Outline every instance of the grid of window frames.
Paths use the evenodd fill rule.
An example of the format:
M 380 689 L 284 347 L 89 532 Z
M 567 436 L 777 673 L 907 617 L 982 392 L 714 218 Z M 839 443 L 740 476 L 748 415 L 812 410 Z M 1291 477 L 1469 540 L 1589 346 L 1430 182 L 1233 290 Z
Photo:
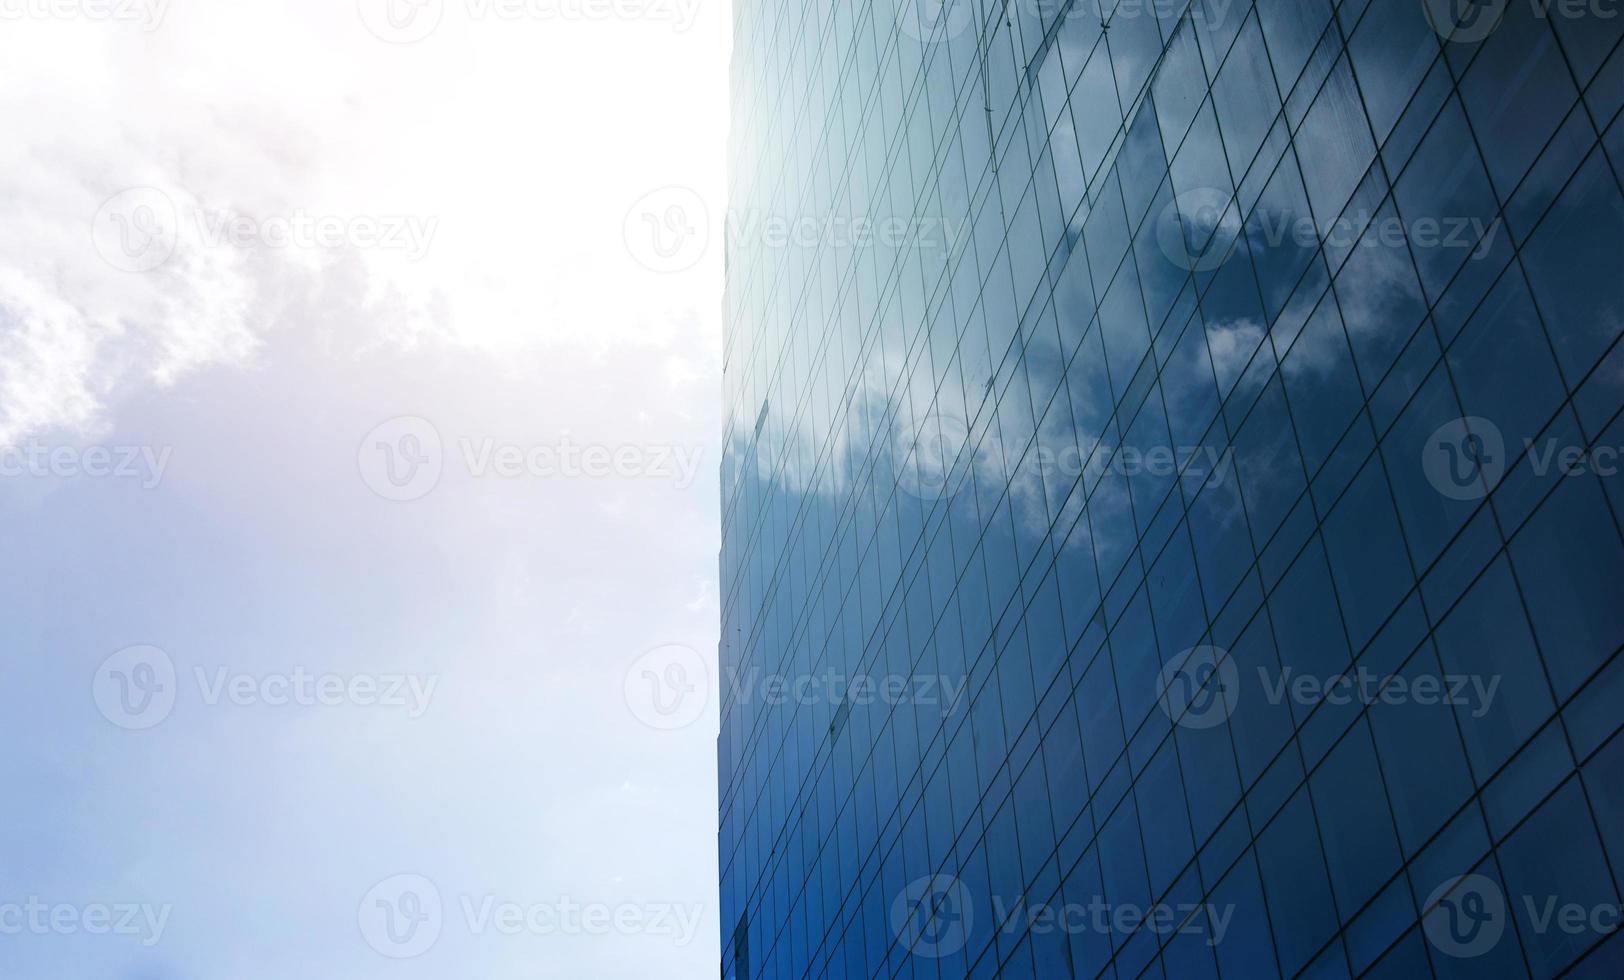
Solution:
M 923 977 L 1624 976 L 1617 912 L 1624 881 L 1624 542 L 1620 533 L 1624 388 L 1624 18 L 1612 4 L 1412 0 L 818 0 L 737 0 L 726 334 L 720 861 L 724 978 Z

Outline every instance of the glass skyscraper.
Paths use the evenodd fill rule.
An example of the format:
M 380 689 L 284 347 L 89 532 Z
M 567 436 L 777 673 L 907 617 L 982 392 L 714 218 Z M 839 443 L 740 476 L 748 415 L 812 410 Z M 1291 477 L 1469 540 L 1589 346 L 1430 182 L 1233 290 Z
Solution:
M 1610 0 L 736 0 L 732 198 L 728 232 L 719 771 L 723 978 L 1624 976 L 1618 909 L 1624 881 L 1624 476 L 1624 121 L 1624 10 Z

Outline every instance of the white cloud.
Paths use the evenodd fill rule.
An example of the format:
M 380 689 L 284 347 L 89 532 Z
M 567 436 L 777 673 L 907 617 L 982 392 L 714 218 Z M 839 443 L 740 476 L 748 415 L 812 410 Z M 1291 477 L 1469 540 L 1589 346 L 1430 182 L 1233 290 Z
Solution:
M 51 428 L 84 431 L 106 424 L 119 399 L 214 368 L 250 368 L 271 331 L 303 331 L 335 352 L 452 345 L 507 358 L 520 349 L 608 353 L 629 346 L 669 350 L 673 377 L 696 380 L 718 356 L 714 284 L 720 281 L 720 254 L 707 255 L 695 276 L 660 276 L 638 267 L 621 238 L 625 210 L 645 189 L 677 182 L 720 200 L 725 123 L 726 32 L 715 29 L 726 8 L 700 8 L 701 26 L 683 33 L 660 21 L 569 23 L 475 18 L 453 3 L 439 32 L 414 46 L 387 45 L 366 33 L 353 4 L 303 0 L 271 9 L 234 0 L 177 0 L 154 32 L 131 23 L 37 20 L 8 21 L 0 50 L 9 72 L 0 112 L 13 126 L 0 147 L 0 193 L 9 203 L 0 234 L 0 378 L 0 441 Z M 151 272 L 117 269 L 97 253 L 91 224 L 102 203 L 131 187 L 156 187 L 173 203 L 177 241 L 173 257 Z M 369 221 L 399 219 L 433 231 L 423 255 L 389 247 L 293 248 L 219 241 L 222 214 L 262 227 L 299 216 Z M 692 93 L 707 84 L 715 104 L 700 108 Z

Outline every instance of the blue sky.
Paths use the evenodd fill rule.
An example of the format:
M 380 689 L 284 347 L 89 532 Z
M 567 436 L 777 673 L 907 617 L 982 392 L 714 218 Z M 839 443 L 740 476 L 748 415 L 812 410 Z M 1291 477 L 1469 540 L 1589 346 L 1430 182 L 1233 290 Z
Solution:
M 0 159 L 9 219 L 0 230 L 0 515 L 12 559 L 0 571 L 7 683 L 0 686 L 0 777 L 11 790 L 0 868 L 0 976 L 146 979 L 707 976 L 716 968 L 714 679 L 721 258 L 710 231 L 725 193 L 727 6 L 653 3 L 637 17 L 600 19 L 588 8 L 429 3 L 435 30 L 410 45 L 374 36 L 368 7 L 306 0 L 272 8 L 217 0 L 171 0 L 156 24 L 46 8 L 8 23 L 0 44 L 8 135 Z M 653 649 L 708 672 L 676 725 L 638 697 Z M 675 199 L 692 222 L 676 259 L 638 234 L 659 225 Z M 387 454 L 408 452 L 439 471 L 432 485 L 389 486 Z

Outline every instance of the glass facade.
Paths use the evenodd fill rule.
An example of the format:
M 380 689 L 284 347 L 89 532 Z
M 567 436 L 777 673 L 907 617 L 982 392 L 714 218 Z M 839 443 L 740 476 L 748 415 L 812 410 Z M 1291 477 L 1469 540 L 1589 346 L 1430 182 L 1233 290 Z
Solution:
M 1624 881 L 1624 537 L 1624 346 L 1624 12 L 1610 0 L 833 0 L 737 0 L 725 357 L 719 835 L 724 978 L 877 977 L 1613 977 L 1624 975 L 1618 908 Z

